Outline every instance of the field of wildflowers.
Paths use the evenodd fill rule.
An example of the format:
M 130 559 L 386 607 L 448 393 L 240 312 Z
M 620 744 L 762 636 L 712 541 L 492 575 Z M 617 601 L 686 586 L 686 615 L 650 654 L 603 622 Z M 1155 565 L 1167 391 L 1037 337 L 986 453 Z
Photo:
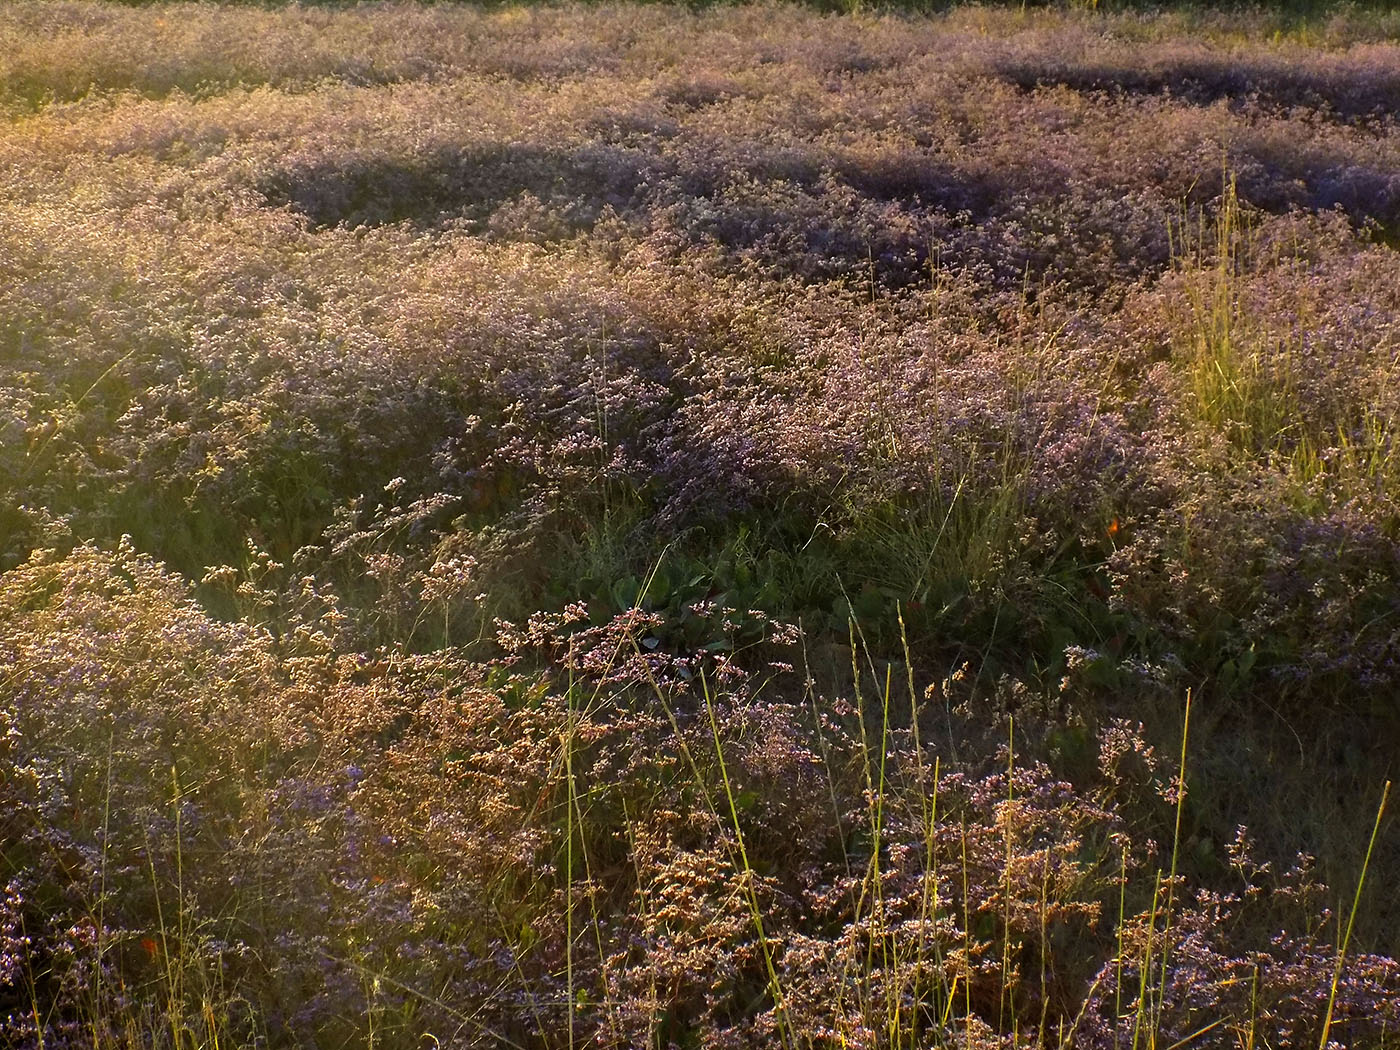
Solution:
M 1400 834 L 1384 811 L 1400 740 L 1400 15 L 1348 8 L 1304 22 L 1256 12 L 955 9 L 936 15 L 825 15 L 788 6 L 262 7 L 12 0 L 0 15 L 0 1045 L 26 1050 L 377 1048 L 1377 1048 L 1400 1045 Z

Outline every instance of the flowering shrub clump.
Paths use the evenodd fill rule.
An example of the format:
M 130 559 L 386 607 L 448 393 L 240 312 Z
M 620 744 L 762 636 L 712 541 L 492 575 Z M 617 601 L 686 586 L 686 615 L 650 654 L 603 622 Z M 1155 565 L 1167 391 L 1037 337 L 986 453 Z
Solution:
M 300 1045 L 365 1037 L 411 1046 L 428 1033 L 473 1045 L 644 1045 L 942 1045 L 1114 1045 L 1144 1027 L 1175 1040 L 1204 1023 L 1285 1046 L 1316 1035 L 1338 957 L 1328 891 L 1302 866 L 1276 878 L 1240 832 L 1227 855 L 1243 890 L 1193 889 L 1162 874 L 1162 855 L 1129 814 L 1163 817 L 1178 789 L 1137 726 L 1119 720 L 1097 736 L 1099 778 L 1079 788 L 1005 747 L 989 761 L 944 759 L 933 713 L 915 693 L 894 718 L 889 693 L 834 701 L 816 694 L 781 660 L 744 670 L 716 650 L 680 655 L 649 647 L 656 619 L 627 613 L 594 628 L 583 607 L 502 630 L 499 660 L 483 666 L 459 648 L 358 657 L 337 653 L 309 623 L 289 651 L 264 629 L 211 620 L 179 579 L 125 545 L 112 553 L 43 551 L 3 577 L 5 853 L 1 1006 L 7 1041 L 20 1046 L 126 1045 L 133 1037 Z M 1363 953 L 1342 960 L 1331 1032 L 1372 1046 L 1400 1012 L 1400 965 Z M 793 630 L 765 624 L 760 647 L 774 657 L 801 644 Z
M 21 1047 L 366 1046 L 1380 1046 L 1397 1039 L 1400 843 L 1373 807 L 1393 774 L 1400 680 L 1400 136 L 1395 15 L 1346 9 L 1305 27 L 1273 16 L 957 9 L 938 15 L 823 15 L 790 7 L 264 7 L 15 0 L 0 13 L 0 1042 Z

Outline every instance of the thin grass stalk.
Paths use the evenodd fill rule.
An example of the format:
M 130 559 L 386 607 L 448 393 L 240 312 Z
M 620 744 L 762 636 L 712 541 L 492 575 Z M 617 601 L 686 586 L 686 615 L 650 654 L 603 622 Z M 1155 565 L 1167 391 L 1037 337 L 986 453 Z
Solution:
M 114 729 L 109 727 L 109 737 L 106 754 L 102 833 L 102 847 L 100 853 L 99 889 L 97 902 L 96 937 L 97 941 L 94 968 L 94 1012 L 90 1022 L 94 1050 L 99 1050 L 98 1016 L 102 1002 L 102 965 L 106 947 L 105 936 L 105 914 L 107 894 L 108 850 L 110 839 L 110 825 L 112 786 L 112 762 L 114 747 Z
M 1011 905 L 1011 869 L 1013 854 L 1014 791 L 1014 718 L 1008 718 L 1007 796 L 1003 832 L 1005 851 L 1003 866 L 1003 909 L 1001 967 L 1001 981 L 998 996 L 998 1028 L 1004 1028 L 1007 1002 L 1010 995 L 1010 927 Z
M 1356 917 L 1359 909 L 1366 876 L 1385 811 L 1391 787 L 1391 781 L 1386 781 L 1358 881 L 1342 942 L 1339 949 L 1336 966 L 1332 977 L 1318 1050 L 1326 1050 L 1332 1025 L 1337 992 Z
M 1186 768 L 1192 698 L 1192 693 L 1188 688 L 1186 696 L 1179 765 L 1176 787 L 1176 808 L 1170 874 L 1167 883 L 1167 894 L 1164 915 L 1165 923 L 1163 934 L 1162 973 L 1158 999 L 1159 1003 L 1165 1000 L 1165 992 L 1168 975 L 1171 944 L 1170 933 L 1173 917 L 1174 894 L 1178 865 L 1183 811 L 1186 794 Z
M 921 895 L 920 918 L 913 999 L 916 1005 L 921 1002 L 921 993 L 919 985 L 924 970 L 928 925 L 937 921 L 938 902 L 937 881 L 937 822 L 939 759 L 935 757 L 933 776 L 933 791 L 925 824 L 925 853 L 924 876 Z M 935 940 L 936 965 L 939 973 L 943 973 L 943 962 L 942 953 Z M 910 1039 L 912 1048 L 917 1034 L 911 1025 Z
M 1138 1050 L 1140 1039 L 1144 1031 L 1143 1024 L 1144 1015 L 1151 1012 L 1150 1000 L 1151 982 L 1151 965 L 1154 954 L 1153 949 L 1161 888 L 1160 869 L 1154 883 L 1154 888 L 1147 928 L 1147 937 L 1140 963 L 1139 986 L 1134 1018 L 1132 1050 Z M 1155 1033 L 1156 1017 L 1151 1017 L 1150 1045 L 1155 1045 Z
M 749 861 L 744 837 L 731 782 L 728 774 L 708 680 L 702 672 L 700 677 L 717 760 L 742 866 L 742 879 L 768 977 L 770 994 L 773 998 L 776 1011 L 780 1038 L 784 1047 L 797 1046 L 788 1014 L 786 1002 L 773 958 L 772 947 L 766 933 L 754 883 L 755 873 Z
M 873 895 L 875 903 L 874 930 L 879 939 L 883 968 L 886 975 L 887 986 L 885 990 L 888 1032 L 893 1046 L 897 1044 L 902 996 L 900 994 L 898 945 L 888 928 L 888 910 L 884 895 L 884 881 L 880 858 L 883 845 L 887 758 L 889 751 L 889 716 L 891 689 L 891 670 L 887 664 L 883 700 L 878 785 L 872 817 L 872 863 Z

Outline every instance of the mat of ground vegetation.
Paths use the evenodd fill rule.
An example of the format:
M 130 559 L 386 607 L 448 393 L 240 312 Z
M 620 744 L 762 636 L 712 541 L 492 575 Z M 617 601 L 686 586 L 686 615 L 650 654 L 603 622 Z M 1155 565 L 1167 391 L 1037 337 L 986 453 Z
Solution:
M 1350 11 L 1300 24 L 1257 13 L 1132 15 L 967 9 L 932 18 L 818 15 L 794 9 L 119 6 L 18 0 L 0 11 L 0 1043 L 18 1047 L 1380 1047 L 1400 1041 L 1400 834 L 1376 813 L 1400 743 L 1400 18 Z

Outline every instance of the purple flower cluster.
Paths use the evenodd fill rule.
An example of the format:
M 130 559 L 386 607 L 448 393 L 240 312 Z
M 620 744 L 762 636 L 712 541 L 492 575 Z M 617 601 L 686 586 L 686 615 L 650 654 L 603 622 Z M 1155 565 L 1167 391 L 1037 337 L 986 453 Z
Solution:
M 965 9 L 934 16 L 825 16 L 791 7 L 168 7 L 17 0 L 0 12 L 0 1042 L 25 1047 L 168 1044 L 637 1046 L 1142 1045 L 1376 1045 L 1397 1025 L 1396 905 L 1366 897 L 1364 947 L 1338 964 L 1339 923 L 1319 885 L 1356 879 L 1363 806 L 1390 770 L 1400 672 L 1400 56 L 1395 15 L 1350 9 L 1305 30 L 1263 12 L 1183 15 Z M 1185 779 L 1173 762 L 1187 689 L 1203 719 Z M 1395 881 L 1400 853 L 1381 836 L 1369 885 Z M 1257 860 L 1229 834 L 1246 821 L 1261 839 Z
M 0 782 L 5 884 L 0 903 L 0 1026 L 15 1046 L 78 1046 L 155 1024 L 284 1046 L 363 1036 L 409 1045 L 425 1035 L 548 1046 L 566 1036 L 616 1047 L 661 1039 L 737 1047 L 957 1039 L 978 1045 L 1110 1047 L 1145 1029 L 1175 1041 L 1212 1024 L 1223 1047 L 1245 1031 L 1279 1045 L 1317 1037 L 1337 966 L 1338 921 L 1306 860 L 1276 877 L 1241 831 L 1221 856 L 1229 877 L 1212 885 L 1165 879 L 1154 827 L 1166 826 L 1179 790 L 1138 722 L 1111 721 L 1092 742 L 1094 767 L 1079 786 L 1004 747 L 986 760 L 954 755 L 974 737 L 928 706 L 960 692 L 958 676 L 899 700 L 906 716 L 857 683 L 846 700 L 816 695 L 791 668 L 743 669 L 717 653 L 665 654 L 647 644 L 655 620 L 635 613 L 592 627 L 582 606 L 502 629 L 503 660 L 484 666 L 463 650 L 279 656 L 269 633 L 219 625 L 192 607 L 180 582 L 128 549 L 108 557 L 84 548 L 63 559 L 42 556 L 0 580 L 0 648 L 8 668 Z M 1343 1045 L 1372 1046 L 1400 1012 L 1400 967 L 1385 956 L 1353 952 L 1340 970 L 1330 1032 Z M 805 646 L 798 631 L 764 622 L 766 652 Z M 93 662 L 82 681 L 45 677 L 64 653 Z M 740 629 L 746 614 L 701 608 Z M 96 653 L 92 631 L 123 627 Z

